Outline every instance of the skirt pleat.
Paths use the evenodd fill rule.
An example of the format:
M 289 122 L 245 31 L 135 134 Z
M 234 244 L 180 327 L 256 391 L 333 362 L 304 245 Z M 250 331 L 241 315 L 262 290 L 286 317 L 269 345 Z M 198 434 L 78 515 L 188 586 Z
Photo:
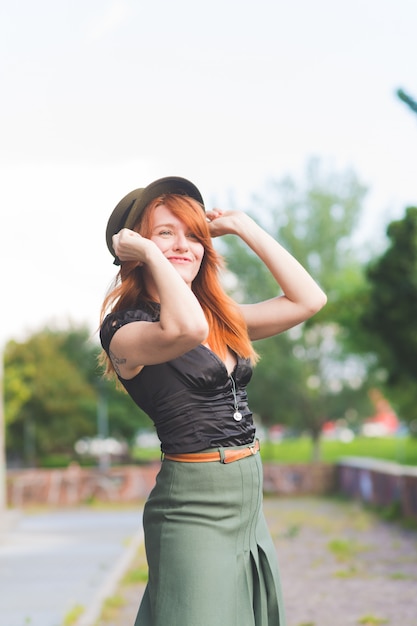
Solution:
M 262 511 L 262 466 L 259 454 L 229 464 L 215 463 L 184 463 L 164 460 L 144 510 L 145 545 L 149 569 L 149 579 L 134 626 L 285 626 L 281 589 L 276 552 Z

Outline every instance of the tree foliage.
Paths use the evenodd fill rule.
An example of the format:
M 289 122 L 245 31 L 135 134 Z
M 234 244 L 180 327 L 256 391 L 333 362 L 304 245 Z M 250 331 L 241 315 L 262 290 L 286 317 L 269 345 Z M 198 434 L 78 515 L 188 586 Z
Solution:
M 77 439 L 88 436 L 95 436 L 98 430 L 97 419 L 99 394 L 104 395 L 109 421 L 109 434 L 130 439 L 146 418 L 132 402 L 129 397 L 111 382 L 102 380 L 97 361 L 100 348 L 90 337 L 88 328 L 71 328 L 64 331 L 43 330 L 34 334 L 23 342 L 9 341 L 5 349 L 4 360 L 4 379 L 6 434 L 6 446 L 9 457 L 31 464 L 38 462 L 40 457 L 54 453 L 73 454 L 74 444 Z
M 378 356 L 378 361 L 387 373 L 386 384 L 387 392 L 398 407 L 402 418 L 408 421 L 417 420 L 417 327 L 416 323 L 417 305 L 417 207 L 409 207 L 406 211 L 403 219 L 391 223 L 387 229 L 387 235 L 390 243 L 383 254 L 369 265 L 367 272 L 369 287 L 368 306 L 362 316 L 362 322 L 374 350 Z
M 306 267 L 327 293 L 330 304 L 313 318 L 295 329 L 256 344 L 262 358 L 256 368 L 250 390 L 251 405 L 264 424 L 285 423 L 299 430 L 307 430 L 317 440 L 324 422 L 331 418 L 340 418 L 369 406 L 364 388 L 366 381 L 366 368 L 361 357 L 348 357 L 341 346 L 340 336 L 344 330 L 337 317 L 346 317 L 351 313 L 337 304 L 357 291 L 363 280 L 361 266 L 355 254 L 353 235 L 361 216 L 362 204 L 366 190 L 352 171 L 327 174 L 318 160 L 314 158 L 308 165 L 304 184 L 299 184 L 291 178 L 273 181 L 268 186 L 264 195 L 255 197 L 250 214 Z M 251 302 L 275 296 L 278 292 L 275 282 L 256 256 L 236 238 L 227 237 L 222 250 L 226 258 L 228 268 L 238 279 L 237 285 L 231 287 L 234 296 L 241 301 Z
M 415 99 L 410 95 L 402 89 L 398 89 L 397 91 L 397 95 L 399 99 L 403 101 L 414 113 L 417 113 L 417 103 Z

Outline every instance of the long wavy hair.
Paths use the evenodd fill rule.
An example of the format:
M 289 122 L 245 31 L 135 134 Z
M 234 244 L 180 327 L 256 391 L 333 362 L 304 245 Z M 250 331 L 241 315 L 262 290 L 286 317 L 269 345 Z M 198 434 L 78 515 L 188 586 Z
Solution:
M 201 305 L 209 325 L 208 344 L 212 350 L 222 358 L 225 358 L 228 347 L 241 357 L 250 359 L 251 363 L 256 363 L 258 356 L 249 338 L 245 321 L 237 303 L 225 292 L 220 280 L 220 270 L 224 268 L 224 260 L 214 248 L 202 205 L 189 197 L 173 194 L 166 194 L 153 200 L 143 212 L 133 229 L 144 237 L 151 238 L 154 211 L 157 206 L 164 205 L 192 231 L 204 248 L 204 254 L 199 271 L 192 283 L 192 290 Z M 137 262 L 129 261 L 123 263 L 103 303 L 101 311 L 101 323 L 107 313 L 135 309 L 140 302 L 152 300 L 147 291 L 142 268 Z M 114 371 L 110 360 L 104 353 L 103 357 L 107 373 Z

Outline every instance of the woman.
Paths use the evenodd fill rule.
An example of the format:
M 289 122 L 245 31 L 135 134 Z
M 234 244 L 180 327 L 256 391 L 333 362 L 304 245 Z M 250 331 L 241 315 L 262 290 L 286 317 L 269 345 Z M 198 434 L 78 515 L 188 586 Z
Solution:
M 319 286 L 295 259 L 247 215 L 238 211 L 205 210 L 200 192 L 190 181 L 170 176 L 128 194 L 112 212 L 105 237 L 116 264 L 122 264 L 115 285 L 103 304 L 101 334 L 108 374 L 114 372 L 131 397 L 153 419 L 164 456 L 156 483 L 144 508 L 145 543 L 149 569 L 149 581 L 134 626 L 283 626 L 285 622 L 275 550 L 262 513 L 262 469 L 252 416 L 247 401 L 246 390 L 257 356 L 251 342 L 278 334 L 309 318 L 325 304 L 326 298 Z M 222 261 L 212 246 L 212 238 L 227 234 L 238 235 L 266 265 L 284 294 L 257 304 L 239 305 L 229 298 L 221 287 L 217 273 Z

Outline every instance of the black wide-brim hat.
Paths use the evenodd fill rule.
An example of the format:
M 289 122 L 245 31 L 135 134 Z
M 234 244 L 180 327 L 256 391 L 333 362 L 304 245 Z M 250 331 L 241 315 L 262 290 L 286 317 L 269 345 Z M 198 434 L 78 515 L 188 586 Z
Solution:
M 161 195 L 170 194 L 176 194 L 190 197 L 200 203 L 204 210 L 204 204 L 203 199 L 199 191 L 195 185 L 186 179 L 179 177 L 165 177 L 150 183 L 147 187 L 134 190 L 125 196 L 117 205 L 113 211 L 108 221 L 106 232 L 106 241 L 108 249 L 115 258 L 114 264 L 119 265 L 120 263 L 115 254 L 112 243 L 112 237 L 123 228 L 133 228 L 144 209 L 148 206 L 150 202 Z

